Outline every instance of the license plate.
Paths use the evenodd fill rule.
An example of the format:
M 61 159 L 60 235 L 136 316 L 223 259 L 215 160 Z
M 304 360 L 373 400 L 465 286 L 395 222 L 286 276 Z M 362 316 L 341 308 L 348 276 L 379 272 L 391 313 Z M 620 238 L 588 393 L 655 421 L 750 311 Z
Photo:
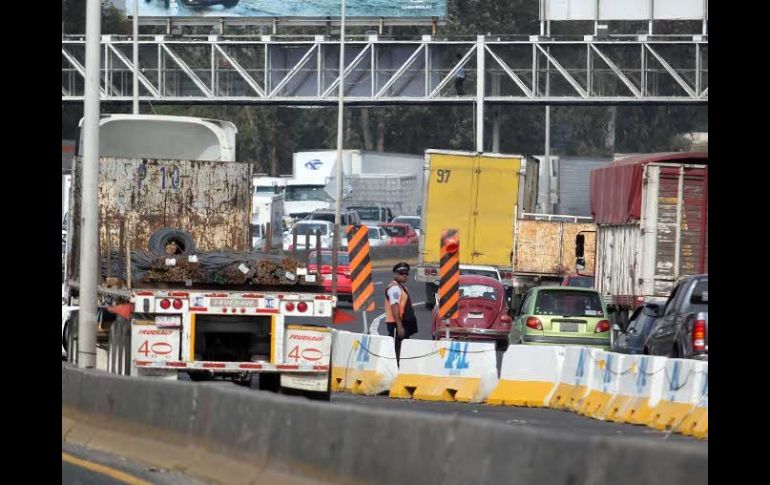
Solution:
M 484 318 L 484 314 L 482 313 L 469 313 L 468 316 L 468 318 L 477 319 L 482 319 Z
M 211 298 L 211 307 L 234 307 L 257 308 L 258 306 L 258 299 L 226 298 Z
M 305 281 L 308 282 L 316 282 L 316 275 L 307 274 L 305 277 Z
M 158 327 L 181 327 L 181 316 L 158 315 L 155 319 L 155 325 Z
M 578 332 L 579 328 L 578 329 L 579 324 L 575 323 L 563 322 L 564 323 L 560 323 L 560 331 L 565 332 Z

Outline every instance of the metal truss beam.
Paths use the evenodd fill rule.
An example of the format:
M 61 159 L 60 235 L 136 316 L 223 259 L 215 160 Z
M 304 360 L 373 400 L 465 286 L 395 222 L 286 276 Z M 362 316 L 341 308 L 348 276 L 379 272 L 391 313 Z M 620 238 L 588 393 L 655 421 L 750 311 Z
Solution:
M 391 40 L 372 35 L 346 43 L 357 54 L 345 63 L 346 103 L 359 106 L 453 104 L 502 104 L 569 105 L 667 104 L 708 104 L 708 42 L 706 36 L 656 38 L 649 36 L 601 39 L 591 36 L 582 40 L 560 40 L 536 36 L 523 40 L 502 40 L 483 35 L 474 40 L 438 40 L 428 35 L 419 40 Z M 216 36 L 197 38 L 176 38 L 161 35 L 140 38 L 139 82 L 145 89 L 139 100 L 162 104 L 218 104 L 335 105 L 339 78 L 337 62 L 339 42 L 320 37 L 285 40 L 267 36 L 254 40 Z M 130 37 L 102 36 L 104 62 L 101 103 L 129 103 L 132 98 L 132 72 L 135 66 L 123 52 L 131 45 Z M 85 71 L 80 61 L 86 44 L 82 37 L 65 37 L 62 42 L 62 102 L 82 102 Z M 452 84 L 461 68 L 466 70 L 465 94 L 457 95 Z M 538 88 L 547 84 L 551 87 L 546 92 Z M 500 82 L 482 82 L 493 77 Z

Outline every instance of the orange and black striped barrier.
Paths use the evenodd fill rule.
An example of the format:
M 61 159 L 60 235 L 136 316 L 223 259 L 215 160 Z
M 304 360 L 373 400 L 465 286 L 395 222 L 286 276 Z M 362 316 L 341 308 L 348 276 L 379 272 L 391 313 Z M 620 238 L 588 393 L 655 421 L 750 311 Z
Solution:
M 375 307 L 374 298 L 374 286 L 372 282 L 372 270 L 370 252 L 370 248 L 368 240 L 368 227 L 364 225 L 349 225 L 346 230 L 348 242 L 348 250 L 350 265 L 353 307 L 353 311 L 374 311 Z
M 443 319 L 454 318 L 458 318 L 459 288 L 459 278 L 460 274 L 459 265 L 459 238 L 457 229 L 447 229 L 442 232 L 441 239 L 440 264 L 439 273 L 440 281 L 438 290 L 439 302 L 439 318 Z

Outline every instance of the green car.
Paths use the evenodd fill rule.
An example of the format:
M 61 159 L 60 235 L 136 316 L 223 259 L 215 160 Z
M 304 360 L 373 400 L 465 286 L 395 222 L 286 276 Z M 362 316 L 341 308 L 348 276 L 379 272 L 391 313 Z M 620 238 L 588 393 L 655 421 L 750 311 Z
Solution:
M 595 290 L 577 287 L 546 286 L 532 288 L 526 295 L 509 335 L 509 344 L 552 345 L 575 345 L 595 347 L 609 350 L 611 343 L 610 324 L 605 306 L 599 293 Z

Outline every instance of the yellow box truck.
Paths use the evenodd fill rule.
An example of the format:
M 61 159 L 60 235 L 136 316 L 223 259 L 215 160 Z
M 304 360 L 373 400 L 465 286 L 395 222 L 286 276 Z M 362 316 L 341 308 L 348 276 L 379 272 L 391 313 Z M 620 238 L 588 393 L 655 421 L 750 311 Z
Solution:
M 513 283 L 514 232 L 516 219 L 524 212 L 533 212 L 536 203 L 538 182 L 538 162 L 535 158 L 517 155 L 439 150 L 427 150 L 425 157 L 422 214 L 416 280 L 426 283 L 426 306 L 432 308 L 439 281 L 440 239 L 443 229 L 459 229 L 461 265 L 487 266 L 497 270 L 505 286 L 511 287 Z

